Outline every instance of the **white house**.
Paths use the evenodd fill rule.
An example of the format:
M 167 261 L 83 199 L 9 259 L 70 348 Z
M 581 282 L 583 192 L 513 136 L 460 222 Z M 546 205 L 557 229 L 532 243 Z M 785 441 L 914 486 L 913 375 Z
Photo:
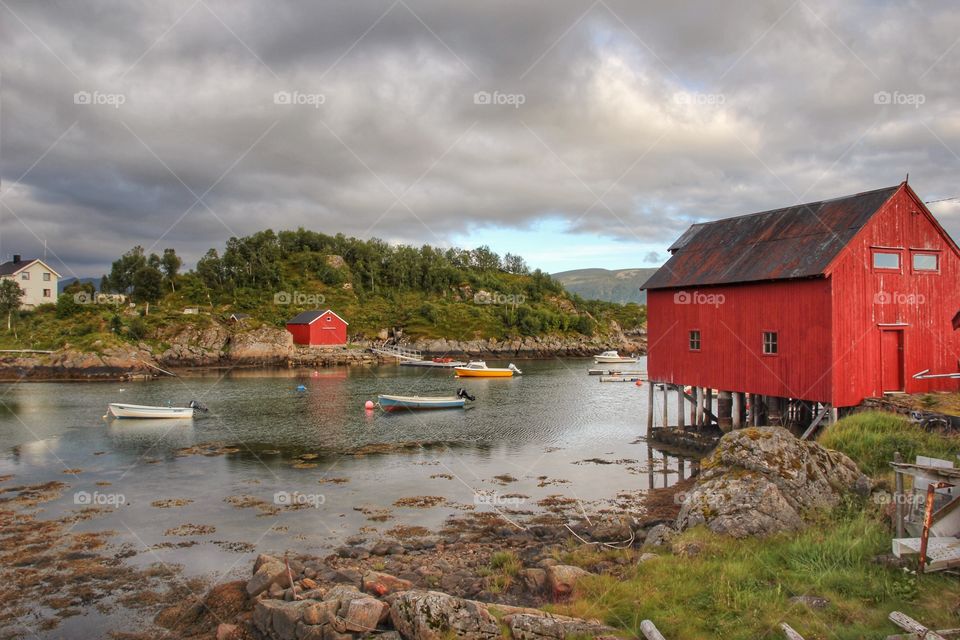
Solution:
M 41 304 L 48 303 L 55 303 L 57 299 L 58 285 L 60 274 L 40 259 L 23 260 L 20 255 L 14 255 L 12 260 L 0 264 L 0 278 L 14 280 L 24 292 L 21 309 L 32 309 Z

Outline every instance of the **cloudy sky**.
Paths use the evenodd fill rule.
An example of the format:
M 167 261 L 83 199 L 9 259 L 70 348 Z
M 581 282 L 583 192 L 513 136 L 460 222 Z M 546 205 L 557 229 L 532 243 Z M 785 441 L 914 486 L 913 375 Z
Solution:
M 522 253 L 532 265 L 552 271 L 572 268 L 653 266 L 665 260 L 665 248 L 691 223 L 896 184 L 909 172 L 911 184 L 926 201 L 960 196 L 960 102 L 960 9 L 955 2 L 776 0 L 764 2 L 581 0 L 456 2 L 407 0 L 264 1 L 224 0 L 163 1 L 0 0 L 0 256 L 40 254 L 46 239 L 50 262 L 66 275 L 99 275 L 115 256 L 137 243 L 156 251 L 172 245 L 191 263 L 211 246 L 221 248 L 228 237 L 261 230 L 303 227 L 395 242 L 477 246 Z M 955 237 L 960 237 L 960 199 L 929 205 Z

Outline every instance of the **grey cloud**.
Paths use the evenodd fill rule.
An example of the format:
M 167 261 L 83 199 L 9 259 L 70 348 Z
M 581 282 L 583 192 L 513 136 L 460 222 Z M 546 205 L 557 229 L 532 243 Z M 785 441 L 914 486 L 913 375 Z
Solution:
M 43 237 L 72 270 L 98 274 L 110 259 L 134 244 L 178 247 L 191 261 L 234 233 L 303 226 L 325 231 L 441 244 L 466 226 L 502 225 L 524 228 L 539 218 L 562 216 L 577 231 L 667 246 L 689 223 L 897 183 L 907 171 L 922 197 L 953 197 L 960 144 L 954 83 L 960 69 L 960 48 L 950 49 L 960 31 L 960 13 L 950 4 L 787 2 L 580 2 L 518 3 L 378 2 L 252 2 L 205 0 L 151 4 L 9 2 L 0 21 L 2 178 L 0 211 L 0 253 L 38 251 Z M 78 90 L 123 95 L 121 106 L 73 104 Z M 323 105 L 274 104 L 277 91 L 323 94 Z M 878 91 L 923 95 L 923 105 L 875 104 Z M 474 103 L 477 91 L 522 95 L 523 105 Z M 960 217 L 950 205 L 934 209 L 954 236 L 960 235 Z

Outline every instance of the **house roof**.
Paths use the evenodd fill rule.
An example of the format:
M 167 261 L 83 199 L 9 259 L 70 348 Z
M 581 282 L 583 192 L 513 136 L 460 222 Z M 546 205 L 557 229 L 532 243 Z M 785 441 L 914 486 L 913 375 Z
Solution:
M 59 278 L 60 274 L 40 259 L 22 259 L 18 262 L 8 261 L 0 264 L 0 276 L 7 276 L 16 274 L 34 264 L 38 262 L 44 266 L 52 273 Z
M 316 310 L 304 311 L 288 321 L 287 324 L 311 324 L 318 319 L 328 313 L 336 317 L 345 324 L 350 324 L 335 313 L 328 309 L 329 310 Z
M 882 206 L 901 186 L 897 185 L 833 199 L 803 204 L 705 223 L 694 224 L 669 248 L 673 254 L 666 264 L 644 283 L 642 289 L 655 289 L 713 285 L 813 277 L 822 275 L 834 259 Z

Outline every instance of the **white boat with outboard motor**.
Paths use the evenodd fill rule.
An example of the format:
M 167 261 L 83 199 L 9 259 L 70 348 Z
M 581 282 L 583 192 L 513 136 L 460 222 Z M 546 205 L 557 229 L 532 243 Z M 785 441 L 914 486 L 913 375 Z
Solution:
M 161 406 L 154 406 L 119 403 L 108 403 L 108 414 L 104 417 L 144 419 L 154 419 L 193 418 L 196 412 L 207 413 L 208 409 L 197 401 L 191 400 L 189 404 L 185 407 Z

